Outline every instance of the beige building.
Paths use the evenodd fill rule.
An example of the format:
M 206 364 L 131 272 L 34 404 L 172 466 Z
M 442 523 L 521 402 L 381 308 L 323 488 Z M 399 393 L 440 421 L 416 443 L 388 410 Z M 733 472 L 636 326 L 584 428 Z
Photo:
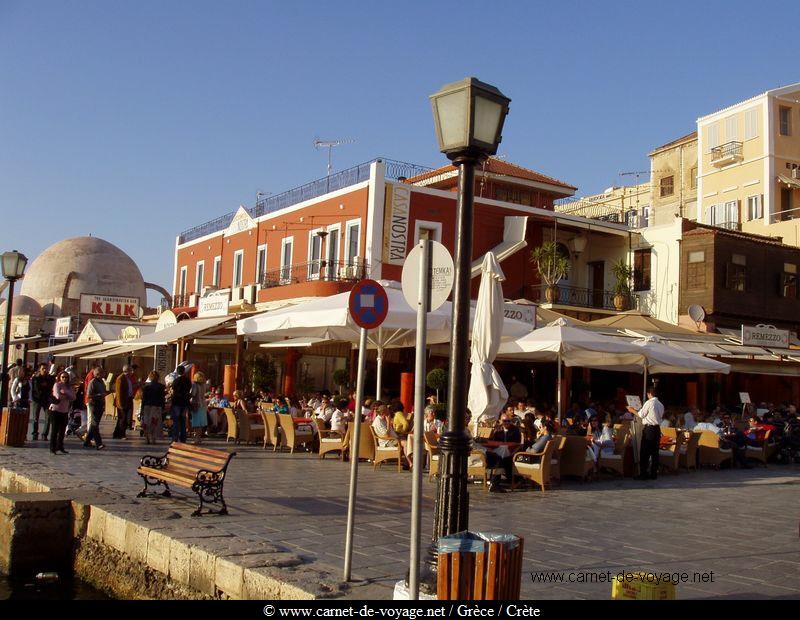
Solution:
M 771 90 L 698 119 L 698 208 L 694 219 L 703 223 L 730 229 L 782 237 L 786 244 L 800 245 L 798 230 L 800 211 L 800 82 L 786 87 Z
M 641 228 L 651 225 L 651 185 L 649 180 L 641 184 L 608 188 L 603 193 L 576 198 L 569 198 L 556 201 L 554 207 L 555 211 L 564 214 L 625 224 L 633 228 Z
M 697 188 L 698 166 L 697 131 L 654 149 L 649 155 L 651 167 L 652 218 L 649 225 L 664 225 L 672 223 L 676 217 L 695 219 L 697 211 Z

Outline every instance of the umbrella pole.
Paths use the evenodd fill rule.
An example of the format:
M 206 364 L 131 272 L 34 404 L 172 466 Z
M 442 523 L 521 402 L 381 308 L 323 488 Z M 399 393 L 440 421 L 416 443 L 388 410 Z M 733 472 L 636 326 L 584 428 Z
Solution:
M 559 352 L 557 359 L 557 403 L 559 424 L 563 424 L 562 409 L 562 388 L 561 384 L 562 380 L 561 359 L 561 355 Z
M 350 478 L 346 532 L 343 580 L 350 581 L 351 569 L 355 508 L 357 489 L 357 474 L 359 459 L 359 455 L 361 424 L 361 411 L 364 398 L 364 385 L 367 351 L 367 330 L 361 327 L 360 334 L 360 341 L 358 363 L 356 399 L 356 410 L 353 425 L 353 434 L 350 445 Z
M 379 345 L 377 349 L 377 364 L 376 373 L 377 377 L 376 384 L 376 399 L 381 400 L 382 391 L 382 387 L 383 359 L 383 346 Z
M 644 367 L 643 377 L 644 379 L 643 386 L 643 390 L 642 403 L 644 403 L 647 399 L 647 389 L 648 371 L 647 364 L 645 364 Z

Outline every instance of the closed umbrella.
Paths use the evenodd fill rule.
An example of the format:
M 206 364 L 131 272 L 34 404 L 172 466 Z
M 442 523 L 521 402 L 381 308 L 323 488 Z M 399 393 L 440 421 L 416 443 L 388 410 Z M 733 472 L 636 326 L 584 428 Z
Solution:
M 501 282 L 506 279 L 492 251 L 485 255 L 481 268 L 481 279 L 474 320 L 471 345 L 471 376 L 468 394 L 468 404 L 475 426 L 482 419 L 496 419 L 508 398 L 508 393 L 504 384 L 493 364 L 500 346 L 504 320 L 504 302 Z

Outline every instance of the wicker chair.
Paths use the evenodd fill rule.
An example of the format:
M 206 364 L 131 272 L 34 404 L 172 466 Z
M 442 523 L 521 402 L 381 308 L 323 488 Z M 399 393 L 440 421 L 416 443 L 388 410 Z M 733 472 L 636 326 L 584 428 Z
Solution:
M 488 491 L 488 482 L 490 476 L 500 475 L 504 473 L 503 467 L 489 467 L 487 461 L 485 452 L 478 450 L 473 450 L 468 457 L 468 463 L 467 472 L 468 476 L 472 476 L 482 478 L 484 490 Z M 438 462 L 437 464 L 437 473 L 438 471 Z
M 700 438 L 700 432 L 692 432 L 687 442 L 680 447 L 680 454 L 679 463 L 680 467 L 685 468 L 687 472 L 691 469 L 697 470 L 697 460 L 698 446 Z
M 631 442 L 631 433 L 622 431 L 616 438 L 615 443 L 614 453 L 605 455 L 601 452 L 598 461 L 598 468 L 612 471 L 619 474 L 620 476 L 624 476 L 624 462 L 625 454 Z
M 371 426 L 369 422 L 362 422 L 359 437 L 359 460 L 373 461 L 375 457 L 375 447 L 369 427 Z M 354 422 L 348 422 L 347 443 L 345 449 L 349 457 L 352 452 L 352 446 L 354 435 Z
M 428 431 L 424 433 L 423 438 L 424 446 L 428 457 L 429 477 L 429 483 L 435 475 L 438 475 L 439 465 L 439 454 L 438 439 L 435 431 Z
M 290 453 L 294 452 L 295 448 L 313 441 L 313 433 L 311 430 L 300 432 L 297 428 L 291 415 L 287 414 L 277 414 L 279 420 L 283 445 L 290 448 Z
M 273 451 L 277 450 L 280 443 L 280 439 L 278 431 L 278 425 L 277 414 L 271 411 L 262 409 L 261 414 L 265 429 L 264 434 L 264 439 L 263 446 L 265 450 L 269 444 L 273 447 Z
M 768 442 L 773 431 L 767 430 L 764 436 L 763 444 L 760 446 L 752 446 L 748 445 L 746 448 L 746 455 L 747 459 L 753 459 L 758 461 L 766 467 L 768 458 L 771 456 L 771 446 Z
M 231 440 L 238 443 L 239 435 L 239 425 L 235 414 L 232 408 L 224 408 L 227 424 L 227 432 L 226 443 Z
M 542 492 L 545 492 L 546 486 L 551 482 L 551 469 L 553 461 L 553 456 L 561 440 L 553 437 L 546 445 L 542 452 L 535 454 L 523 452 L 516 453 L 513 457 L 513 472 L 511 486 L 513 492 L 515 485 L 515 475 L 526 478 L 539 485 Z M 540 457 L 538 462 L 530 462 L 531 457 Z
M 263 422 L 260 424 L 253 424 L 250 419 L 249 414 L 243 411 L 238 410 L 234 410 L 237 420 L 239 428 L 237 443 L 244 441 L 246 444 L 263 442 L 265 433 L 266 426 Z
M 326 454 L 330 452 L 339 452 L 340 459 L 343 460 L 345 451 L 350 441 L 349 435 L 350 429 L 349 424 L 344 434 L 338 431 L 327 430 L 318 428 L 319 446 L 319 458 L 323 459 Z
M 682 433 L 674 432 L 674 443 L 669 448 L 659 449 L 659 463 L 661 467 L 669 470 L 676 475 L 679 470 L 679 464 L 681 453 L 681 447 L 684 441 L 684 437 Z M 670 431 L 677 431 L 673 428 L 663 429 L 664 430 Z
M 732 449 L 725 449 L 720 447 L 720 438 L 718 434 L 712 431 L 701 431 L 699 441 L 700 465 L 709 465 L 717 469 L 726 461 L 731 461 L 732 457 Z
M 595 464 L 593 452 L 589 449 L 585 435 L 568 435 L 564 436 L 556 434 L 555 439 L 560 439 L 560 444 L 558 444 L 560 473 L 561 477 L 570 476 L 577 477 L 584 481 L 593 473 Z
M 374 448 L 375 449 L 373 463 L 375 469 L 385 461 L 397 460 L 397 472 L 402 471 L 402 463 L 403 461 L 402 448 L 397 440 L 393 438 L 378 436 L 373 426 L 370 423 L 369 427 L 373 440 Z M 380 440 L 393 440 L 398 445 L 392 446 L 380 446 Z

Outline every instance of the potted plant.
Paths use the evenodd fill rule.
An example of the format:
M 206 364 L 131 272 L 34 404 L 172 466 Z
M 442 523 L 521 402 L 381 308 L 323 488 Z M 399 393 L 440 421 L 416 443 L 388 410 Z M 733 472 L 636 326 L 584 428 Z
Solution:
M 429 388 L 435 390 L 436 394 L 437 403 L 440 403 L 440 390 L 443 390 L 447 388 L 448 376 L 447 371 L 441 368 L 436 368 L 429 372 L 426 377 L 426 383 Z
M 334 371 L 332 378 L 334 383 L 338 386 L 339 390 L 339 395 L 341 396 L 343 392 L 343 387 L 347 387 L 349 383 L 350 379 L 350 374 L 348 370 L 344 368 L 341 368 Z
M 624 258 L 621 258 L 612 264 L 611 268 L 613 277 L 615 278 L 615 282 L 613 290 L 614 294 L 613 302 L 616 310 L 621 311 L 626 310 L 630 297 L 631 292 L 630 285 L 630 280 L 632 276 L 632 269 Z
M 556 286 L 560 280 L 566 276 L 569 270 L 570 265 L 568 257 L 560 253 L 557 242 L 551 241 L 543 244 L 531 251 L 531 259 L 541 279 L 547 287 L 545 293 L 546 299 L 548 303 L 554 303 L 558 297 L 558 292 Z

